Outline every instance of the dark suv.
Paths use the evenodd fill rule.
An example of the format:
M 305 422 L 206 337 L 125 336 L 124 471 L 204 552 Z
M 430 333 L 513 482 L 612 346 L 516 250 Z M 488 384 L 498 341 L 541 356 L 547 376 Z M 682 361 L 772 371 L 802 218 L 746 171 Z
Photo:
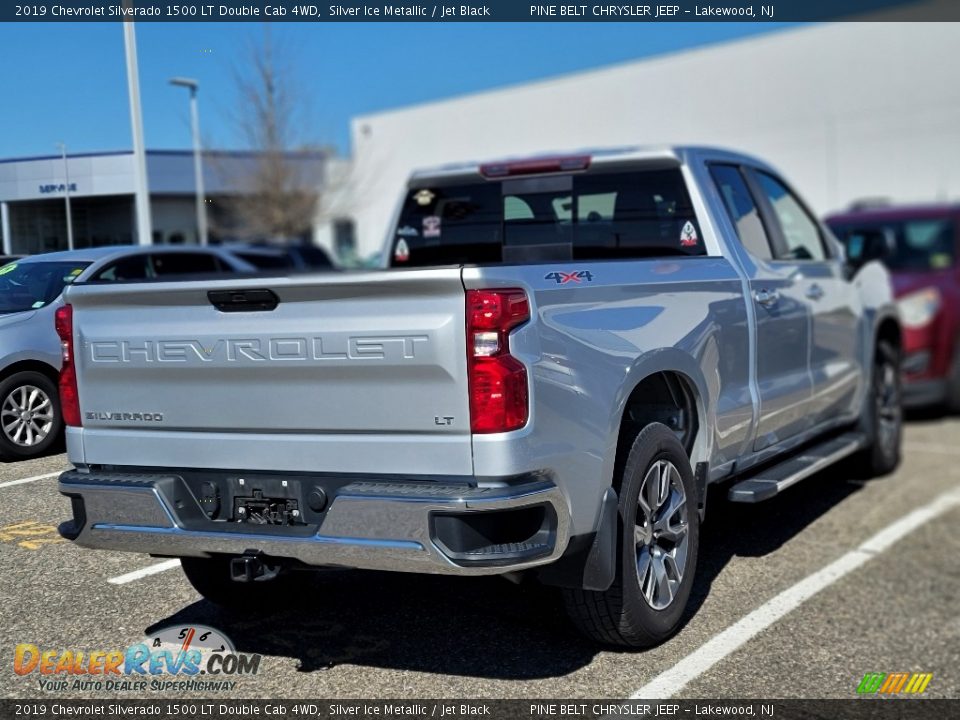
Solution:
M 931 205 L 927 206 L 891 206 L 856 209 L 827 218 L 827 223 L 846 247 L 848 258 L 854 265 L 878 258 L 890 269 L 901 316 L 903 329 L 904 403 L 913 406 L 944 404 L 951 411 L 960 413 L 960 233 L 960 205 Z

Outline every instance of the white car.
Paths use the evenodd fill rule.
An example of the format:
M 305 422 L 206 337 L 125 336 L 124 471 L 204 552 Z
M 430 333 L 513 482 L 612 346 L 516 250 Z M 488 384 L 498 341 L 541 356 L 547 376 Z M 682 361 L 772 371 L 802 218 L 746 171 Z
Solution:
M 61 363 L 61 348 L 54 324 L 55 309 L 62 304 L 61 296 L 64 288 L 74 282 L 132 282 L 165 279 L 200 274 L 222 275 L 226 273 L 253 272 L 254 266 L 219 248 L 157 247 L 114 246 L 42 254 L 25 257 L 0 267 L 0 459 L 14 460 L 35 457 L 49 450 L 60 438 L 63 426 L 57 388 L 57 379 Z

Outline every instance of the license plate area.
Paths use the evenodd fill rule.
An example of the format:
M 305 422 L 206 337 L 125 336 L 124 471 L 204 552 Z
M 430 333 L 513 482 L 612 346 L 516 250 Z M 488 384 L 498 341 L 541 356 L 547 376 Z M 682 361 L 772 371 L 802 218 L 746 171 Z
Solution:
M 287 525 L 302 524 L 299 501 L 295 499 L 279 497 L 268 497 L 264 495 L 262 490 L 258 488 L 253 488 L 251 496 L 234 495 L 234 506 L 232 519 L 237 522 L 244 522 L 263 525 Z
M 302 509 L 301 484 L 298 480 L 263 477 L 237 477 L 227 479 L 228 491 L 232 501 L 229 521 L 257 525 L 289 526 L 305 524 Z

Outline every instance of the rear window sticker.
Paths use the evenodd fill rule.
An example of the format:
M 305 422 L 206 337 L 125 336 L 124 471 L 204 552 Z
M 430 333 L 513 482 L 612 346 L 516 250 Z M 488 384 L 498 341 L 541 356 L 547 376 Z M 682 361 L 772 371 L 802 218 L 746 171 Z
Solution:
M 397 262 L 404 262 L 408 261 L 410 254 L 409 248 L 406 242 L 403 238 L 400 238 L 395 247 L 394 256 L 394 260 Z
M 419 235 L 419 231 L 415 228 L 411 226 L 407 225 L 402 227 L 397 230 L 397 235 L 403 237 L 416 237 Z
M 33 303 L 32 308 L 36 309 L 39 308 L 43 307 L 46 303 L 44 303 L 46 302 L 41 300 Z
M 425 216 L 422 221 L 423 227 L 423 237 L 440 237 L 441 233 L 441 218 L 438 216 Z
M 688 220 L 681 229 L 680 240 L 680 245 L 684 247 L 690 247 L 698 245 L 698 237 L 695 226 Z
M 423 206 L 429 206 L 436 196 L 430 189 L 421 189 L 413 195 L 413 198 L 418 205 Z
M 0 268 L 0 275 L 6 274 L 16 269 L 17 265 L 16 263 L 11 263 Z

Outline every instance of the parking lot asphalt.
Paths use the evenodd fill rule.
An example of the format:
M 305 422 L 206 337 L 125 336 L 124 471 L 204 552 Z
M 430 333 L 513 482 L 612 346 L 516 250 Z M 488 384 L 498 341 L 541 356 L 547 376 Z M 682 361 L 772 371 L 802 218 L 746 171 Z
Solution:
M 569 626 L 555 592 L 535 585 L 515 585 L 498 578 L 464 579 L 334 570 L 311 577 L 287 606 L 268 616 L 229 615 L 198 597 L 175 564 L 138 554 L 84 550 L 58 538 L 55 526 L 69 516 L 69 502 L 56 492 L 56 473 L 70 467 L 64 455 L 0 465 L 0 558 L 5 575 L 0 587 L 0 697 L 53 698 L 40 687 L 37 672 L 20 677 L 13 672 L 14 646 L 29 642 L 43 649 L 113 650 L 136 643 L 162 625 L 200 623 L 223 630 L 241 651 L 264 656 L 258 675 L 238 678 L 232 698 L 626 698 L 636 694 L 696 698 L 852 698 L 865 672 L 933 672 L 925 697 L 960 698 L 960 418 L 916 418 L 906 426 L 903 463 L 894 475 L 864 483 L 850 480 L 846 469 L 832 469 L 806 480 L 773 500 L 755 505 L 730 505 L 719 491 L 712 494 L 702 535 L 698 578 L 685 625 L 673 639 L 649 651 L 609 651 L 583 639 Z M 151 697 L 168 700 L 170 693 L 59 691 L 55 697 Z M 210 697 L 210 692 L 183 692 L 182 697 Z

